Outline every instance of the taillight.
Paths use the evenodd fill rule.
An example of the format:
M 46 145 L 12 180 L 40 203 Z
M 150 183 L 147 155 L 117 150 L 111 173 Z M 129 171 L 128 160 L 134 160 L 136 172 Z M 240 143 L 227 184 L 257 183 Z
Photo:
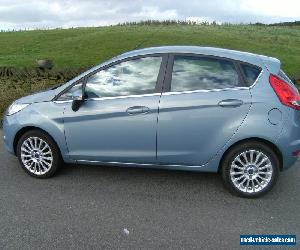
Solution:
M 287 83 L 278 77 L 272 74 L 270 74 L 269 81 L 271 85 L 279 99 L 282 104 L 288 106 L 297 110 L 300 110 L 300 96 L 298 92 L 294 89 Z

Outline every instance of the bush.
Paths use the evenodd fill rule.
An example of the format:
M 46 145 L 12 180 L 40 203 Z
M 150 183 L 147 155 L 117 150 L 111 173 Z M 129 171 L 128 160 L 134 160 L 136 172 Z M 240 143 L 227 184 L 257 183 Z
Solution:
M 44 71 L 37 68 L 26 68 L 20 69 L 12 67 L 0 67 L 0 101 L 1 99 L 0 108 L 0 117 L 2 118 L 3 114 L 9 105 L 15 100 L 23 96 L 25 96 L 41 90 L 44 90 L 49 88 L 60 83 L 66 82 L 79 74 L 85 70 L 81 68 L 79 69 L 71 69 L 47 70 Z

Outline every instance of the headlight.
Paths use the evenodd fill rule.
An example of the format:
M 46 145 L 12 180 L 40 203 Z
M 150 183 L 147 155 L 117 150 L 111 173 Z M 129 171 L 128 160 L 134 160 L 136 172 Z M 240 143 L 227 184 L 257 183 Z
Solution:
M 28 106 L 30 104 L 21 104 L 13 103 L 8 109 L 6 115 L 9 116 L 14 114 L 22 110 Z

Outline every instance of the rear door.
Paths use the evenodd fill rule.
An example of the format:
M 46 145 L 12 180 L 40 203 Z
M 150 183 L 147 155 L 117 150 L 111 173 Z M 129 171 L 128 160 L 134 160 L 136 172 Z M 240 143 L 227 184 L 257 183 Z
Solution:
M 197 166 L 205 164 L 217 154 L 217 153 L 236 132 L 248 113 L 251 105 L 251 97 L 249 89 L 243 82 L 241 75 L 238 70 L 237 64 L 233 61 L 222 58 L 202 56 L 177 54 L 169 56 L 168 70 L 165 81 L 165 89 L 160 100 L 159 111 L 157 151 L 158 162 L 163 164 L 195 165 Z

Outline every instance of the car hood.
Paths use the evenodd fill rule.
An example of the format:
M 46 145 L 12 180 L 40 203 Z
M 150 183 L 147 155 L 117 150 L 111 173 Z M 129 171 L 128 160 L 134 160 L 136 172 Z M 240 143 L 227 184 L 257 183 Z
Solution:
M 23 97 L 15 101 L 15 103 L 24 104 L 29 104 L 33 103 L 44 102 L 51 101 L 55 96 L 57 91 L 52 89 L 48 90 L 35 93 L 34 94 Z

